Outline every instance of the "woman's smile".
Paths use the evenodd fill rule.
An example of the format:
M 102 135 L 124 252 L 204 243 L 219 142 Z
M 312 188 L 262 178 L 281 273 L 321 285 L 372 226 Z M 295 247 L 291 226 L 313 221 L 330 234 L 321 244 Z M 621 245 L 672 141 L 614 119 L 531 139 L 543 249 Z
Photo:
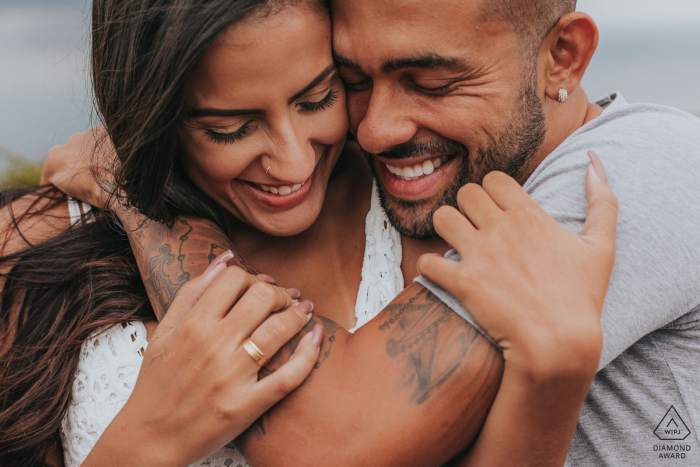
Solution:
M 236 190 L 236 185 L 240 186 L 256 200 L 274 208 L 286 208 L 297 205 L 303 201 L 312 190 L 316 169 L 303 184 L 288 185 L 265 185 L 237 180 L 232 181 L 233 188 Z

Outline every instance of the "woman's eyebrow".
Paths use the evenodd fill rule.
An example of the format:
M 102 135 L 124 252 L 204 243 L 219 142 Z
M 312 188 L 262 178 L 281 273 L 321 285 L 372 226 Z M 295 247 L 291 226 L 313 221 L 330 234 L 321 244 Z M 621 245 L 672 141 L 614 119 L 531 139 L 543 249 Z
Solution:
M 329 66 L 310 82 L 307 86 L 290 98 L 288 102 L 290 105 L 305 94 L 310 90 L 322 82 L 332 73 L 336 70 L 336 65 L 337 64 L 333 63 Z
M 264 114 L 266 111 L 259 109 L 228 109 L 206 108 L 191 108 L 186 113 L 186 118 L 190 119 L 206 117 L 233 117 L 245 115 L 260 114 Z M 290 105 L 324 80 L 333 72 L 337 69 L 334 62 L 315 78 L 303 89 L 297 93 L 288 101 Z
M 260 114 L 266 113 L 260 109 L 229 109 L 207 108 L 191 108 L 186 113 L 186 118 L 190 119 L 206 117 L 233 117 L 245 115 Z

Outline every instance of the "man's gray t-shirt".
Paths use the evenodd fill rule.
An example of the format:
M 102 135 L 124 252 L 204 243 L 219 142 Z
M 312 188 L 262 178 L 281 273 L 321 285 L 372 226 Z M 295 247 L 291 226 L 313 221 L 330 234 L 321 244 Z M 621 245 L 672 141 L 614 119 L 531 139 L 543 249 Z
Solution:
M 627 104 L 620 95 L 613 94 L 601 102 L 605 107 L 603 114 L 577 131 L 543 161 L 523 187 L 533 199 L 569 231 L 579 234 L 584 223 L 587 203 L 585 177 L 588 164 L 587 150 L 595 150 L 600 156 L 620 205 L 617 244 L 617 260 L 606 299 L 603 315 L 604 346 L 598 373 L 583 407 L 566 466 L 641 466 L 676 465 L 700 466 L 700 446 L 697 430 L 700 426 L 700 119 L 681 111 L 657 105 Z M 422 277 L 419 281 L 471 323 L 479 327 L 461 304 L 447 292 Z M 459 261 L 459 255 L 452 250 L 446 257 Z

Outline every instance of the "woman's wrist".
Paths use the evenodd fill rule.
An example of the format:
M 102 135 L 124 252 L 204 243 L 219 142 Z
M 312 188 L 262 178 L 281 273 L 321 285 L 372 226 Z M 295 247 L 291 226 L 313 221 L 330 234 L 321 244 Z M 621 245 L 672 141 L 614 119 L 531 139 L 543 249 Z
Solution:
M 128 402 L 103 433 L 85 461 L 81 466 L 86 467 L 138 467 L 146 465 L 156 465 L 164 467 L 185 467 L 188 462 L 178 462 L 176 458 L 176 447 L 162 436 L 162 432 L 150 429 L 140 422 L 144 420 L 143 410 L 135 409 Z
M 602 326 L 599 320 L 580 323 L 576 328 L 562 329 L 555 331 L 548 327 L 531 326 L 521 338 L 509 343 L 504 349 L 504 357 L 506 361 L 506 366 L 510 372 L 528 380 L 546 385 L 550 384 L 554 381 L 564 381 L 568 380 L 575 384 L 580 381 L 587 381 L 596 375 L 602 349 Z

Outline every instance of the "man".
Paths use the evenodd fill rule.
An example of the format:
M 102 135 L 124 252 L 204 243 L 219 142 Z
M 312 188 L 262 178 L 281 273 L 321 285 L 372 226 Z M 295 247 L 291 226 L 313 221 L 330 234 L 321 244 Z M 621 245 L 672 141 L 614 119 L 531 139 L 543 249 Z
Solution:
M 564 297 L 557 297 L 559 282 L 537 281 L 547 276 L 547 245 L 532 250 L 524 263 L 541 269 L 515 269 L 503 284 L 520 284 L 517 290 L 468 288 L 466 282 L 480 283 L 469 266 L 487 265 L 478 272 L 488 276 L 488 263 L 475 261 L 480 256 L 508 263 L 510 250 L 494 251 L 495 242 L 471 243 L 473 229 L 488 230 L 492 214 L 474 207 L 488 204 L 503 179 L 485 174 L 498 170 L 513 176 L 550 215 L 573 232 L 581 232 L 586 206 L 583 182 L 588 149 L 596 149 L 602 156 L 622 205 L 618 263 L 608 296 L 604 318 L 605 346 L 597 378 L 581 416 L 568 461 L 572 465 L 657 465 L 659 454 L 682 453 L 691 464 L 699 448 L 694 428 L 698 415 L 698 363 L 700 252 L 694 229 L 700 228 L 700 191 L 697 187 L 698 122 L 680 112 L 651 106 L 627 106 L 619 95 L 600 105 L 590 104 L 579 84 L 597 44 L 597 29 L 590 18 L 574 12 L 575 3 L 568 0 L 408 0 L 357 0 L 333 3 L 335 52 L 347 87 L 352 130 L 376 174 L 385 210 L 404 237 L 406 258 L 416 258 L 427 249 L 418 240 L 433 237 L 436 232 L 470 259 L 467 265 L 429 256 L 421 258 L 420 271 L 431 280 L 419 279 L 435 296 L 416 286 L 398 297 L 381 318 L 393 324 L 395 312 L 405 321 L 428 317 L 428 325 L 442 326 L 430 351 L 443 349 L 473 329 L 446 312 L 435 295 L 485 333 L 497 328 L 489 319 L 489 306 L 530 309 L 549 306 L 576 307 Z M 444 452 L 470 439 L 482 422 L 447 425 L 436 436 L 415 440 L 409 449 L 400 433 L 382 433 L 382 429 L 400 422 L 407 432 L 425 423 L 426 412 L 473 401 L 456 421 L 479 412 L 477 407 L 490 404 L 502 370 L 494 357 L 500 350 L 478 340 L 454 367 L 450 358 L 437 358 L 434 375 L 446 377 L 421 381 L 416 352 L 408 354 L 406 385 L 416 406 L 394 403 L 384 393 L 342 412 L 358 382 L 348 385 L 341 358 L 328 358 L 304 387 L 280 405 L 265 422 L 266 436 L 248 436 L 244 452 L 260 463 L 299 463 L 297 456 L 327 464 L 366 463 L 362 450 L 379 455 L 374 444 L 381 443 L 389 453 L 422 451 L 426 458 L 443 459 L 445 453 L 430 451 L 436 440 L 451 437 Z M 395 330 L 388 326 L 362 330 L 355 342 L 378 362 Z M 540 358 L 561 371 L 577 346 L 543 334 Z M 517 414 L 502 413 L 498 398 L 491 412 L 492 420 L 516 417 L 534 419 L 532 410 L 558 410 L 554 407 L 538 406 L 519 393 L 522 410 Z M 516 223 L 523 237 L 549 232 L 534 210 L 524 210 Z M 436 157 L 451 157 L 431 180 L 401 180 L 417 173 L 412 168 Z M 545 452 L 558 435 L 569 436 L 574 427 L 523 427 L 542 433 L 542 446 L 534 446 L 531 453 Z M 483 452 L 478 442 L 470 456 L 495 461 L 517 443 L 515 431 L 504 442 L 501 452 Z M 489 338 L 504 349 L 507 372 L 519 345 L 493 333 Z M 343 338 L 331 332 L 324 351 L 342 355 Z M 467 391 L 455 392 L 453 372 L 471 380 Z M 396 378 L 393 366 L 373 375 L 380 390 L 384 379 Z M 485 425 L 480 439 L 494 436 L 499 427 L 495 421 Z M 484 191 L 473 186 L 457 194 L 465 183 L 484 181 Z M 310 435 L 322 449 L 311 454 L 308 442 Z M 377 466 L 397 458 L 374 457 Z M 458 205 L 468 219 L 444 205 Z M 318 396 L 324 393 L 336 398 L 335 405 Z M 671 190 L 672 182 L 681 188 L 681 197 Z M 590 282 L 583 270 L 576 279 Z M 308 413 L 320 414 L 309 423 Z M 520 332 L 538 331 L 536 325 Z
M 479 182 L 491 170 L 502 170 L 519 180 L 537 203 L 569 230 L 579 231 L 585 207 L 582 185 L 586 149 L 594 149 L 601 155 L 620 205 L 617 261 L 603 315 L 604 347 L 599 371 L 582 412 L 568 459 L 568 465 L 659 465 L 659 458 L 683 459 L 687 466 L 700 464 L 697 429 L 700 425 L 700 194 L 697 181 L 700 170 L 700 121 L 689 115 L 659 106 L 627 105 L 618 93 L 590 105 L 580 83 L 597 45 L 597 29 L 588 16 L 575 12 L 576 0 L 491 0 L 485 1 L 439 0 L 404 1 L 357 0 L 333 2 L 334 48 L 347 87 L 351 127 L 381 183 L 383 203 L 392 221 L 405 236 L 422 237 L 433 235 L 430 217 L 443 204 L 455 205 L 455 192 L 466 182 Z M 468 267 L 433 258 L 421 261 L 420 272 L 455 295 L 424 279 L 419 280 L 459 312 L 467 297 L 459 293 L 459 281 Z M 445 154 L 455 155 L 450 172 L 428 190 L 411 190 L 418 182 L 397 181 L 386 166 L 402 167 Z M 434 228 L 449 242 L 457 238 L 456 231 L 470 227 L 452 210 L 438 210 Z M 480 323 L 488 331 L 488 319 Z M 453 251 L 447 257 L 459 259 Z

